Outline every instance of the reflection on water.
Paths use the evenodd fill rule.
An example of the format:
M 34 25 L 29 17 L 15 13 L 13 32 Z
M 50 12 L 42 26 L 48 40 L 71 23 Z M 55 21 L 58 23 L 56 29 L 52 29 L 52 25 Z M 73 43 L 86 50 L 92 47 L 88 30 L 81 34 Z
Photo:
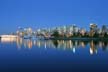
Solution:
M 9 37 L 11 38 L 6 37 L 2 37 L 4 38 L 1 38 L 1 42 L 3 43 L 8 42 L 12 42 L 16 41 L 16 38 L 14 37 Z
M 108 41 L 106 40 L 99 41 L 97 40 L 33 40 L 29 39 L 15 38 L 11 39 L 13 38 L 10 39 L 6 38 L 1 38 L 1 43 L 11 42 L 15 42 L 16 43 L 18 48 L 22 48 L 23 45 L 25 48 L 32 48 L 32 46 L 35 46 L 39 48 L 43 47 L 46 48 L 53 48 L 67 50 L 72 50 L 73 53 L 75 53 L 76 49 L 79 48 L 85 48 L 89 47 L 89 50 L 90 54 L 97 54 L 98 50 L 98 49 L 102 49 L 102 51 L 106 51 L 108 47 Z

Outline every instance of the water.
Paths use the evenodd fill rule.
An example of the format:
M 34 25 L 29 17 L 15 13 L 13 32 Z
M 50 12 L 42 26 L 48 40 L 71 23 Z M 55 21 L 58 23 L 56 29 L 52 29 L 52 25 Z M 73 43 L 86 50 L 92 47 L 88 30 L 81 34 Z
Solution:
M 70 71 L 102 71 L 100 72 L 107 70 L 108 60 L 108 41 L 106 40 L 101 41 L 85 40 L 39 40 L 21 39 L 22 38 L 13 39 L 3 38 L 5 39 L 1 39 L 0 44 L 0 71 L 3 72 L 7 71 L 8 72 L 19 72 L 23 71 L 21 72 L 27 71 L 25 72 L 44 71 L 51 71 L 49 72 L 56 71 L 54 72 L 60 71 L 58 72 L 63 71 L 67 72 Z

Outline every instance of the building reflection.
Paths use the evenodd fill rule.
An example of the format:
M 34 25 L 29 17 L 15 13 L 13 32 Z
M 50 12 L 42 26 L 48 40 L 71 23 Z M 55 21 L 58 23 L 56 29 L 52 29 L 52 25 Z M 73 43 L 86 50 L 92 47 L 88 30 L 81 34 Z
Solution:
M 88 44 L 90 48 L 89 49 L 91 56 L 93 54 L 97 54 L 99 48 L 102 48 L 103 51 L 106 51 L 108 47 L 108 41 L 98 41 L 94 40 L 96 41 L 91 40 L 87 41 L 89 40 L 36 40 L 24 39 L 26 40 L 22 39 L 18 39 L 20 40 L 17 40 L 17 46 L 20 47 L 23 45 L 25 46 L 23 47 L 32 48 L 32 46 L 37 46 L 38 48 L 42 48 L 40 47 L 45 48 L 53 48 L 67 50 L 72 50 L 74 54 L 77 48 L 86 48 Z
M 90 53 L 91 55 L 95 53 L 97 53 L 97 49 L 96 44 L 93 40 L 90 42 Z
M 101 41 L 92 41 L 94 40 L 90 41 L 90 54 L 95 54 L 93 53 L 97 54 L 99 48 L 102 48 L 102 51 L 106 51 L 108 48 L 108 41 L 105 40 Z
M 108 41 L 103 41 L 105 42 L 101 42 L 101 47 L 103 51 L 106 51 L 108 47 Z
M 1 38 L 0 42 L 2 43 L 7 42 L 12 42 L 10 43 L 15 42 L 16 42 L 17 46 L 17 48 L 24 48 L 22 47 L 27 48 L 31 49 L 33 46 L 36 46 L 36 48 L 43 48 L 47 49 L 48 48 L 52 48 L 64 50 L 71 50 L 74 54 L 76 52 L 78 48 L 87 48 L 87 46 L 90 47 L 88 50 L 91 55 L 96 54 L 98 53 L 98 49 L 102 49 L 100 50 L 105 51 L 108 49 L 108 41 L 106 40 L 100 40 L 102 41 L 94 40 L 37 40 L 27 39 L 23 39 L 19 37 L 15 38 Z
M 21 48 L 23 42 L 22 41 L 23 39 L 19 37 L 16 39 L 16 41 L 17 47 L 20 48 Z

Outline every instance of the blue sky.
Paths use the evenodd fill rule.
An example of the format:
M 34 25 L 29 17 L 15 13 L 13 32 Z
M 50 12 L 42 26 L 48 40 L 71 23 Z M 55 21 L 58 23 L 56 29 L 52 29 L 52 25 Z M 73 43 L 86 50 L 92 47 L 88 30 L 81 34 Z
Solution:
M 50 27 L 60 26 L 67 25 L 75 24 L 80 27 L 84 27 L 89 28 L 89 24 L 92 23 L 97 23 L 100 27 L 103 24 L 108 24 L 108 5 L 108 0 L 0 0 L 0 34 L 12 32 L 13 30 L 13 32 L 19 27 L 17 26 L 26 27 L 32 27 L 33 29 L 37 28 Z

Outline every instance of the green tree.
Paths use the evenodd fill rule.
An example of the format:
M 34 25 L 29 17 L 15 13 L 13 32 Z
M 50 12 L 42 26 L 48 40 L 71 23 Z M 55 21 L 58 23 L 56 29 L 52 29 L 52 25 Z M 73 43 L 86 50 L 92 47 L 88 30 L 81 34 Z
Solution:
M 58 37 L 60 37 L 59 33 L 56 29 L 51 36 Z

